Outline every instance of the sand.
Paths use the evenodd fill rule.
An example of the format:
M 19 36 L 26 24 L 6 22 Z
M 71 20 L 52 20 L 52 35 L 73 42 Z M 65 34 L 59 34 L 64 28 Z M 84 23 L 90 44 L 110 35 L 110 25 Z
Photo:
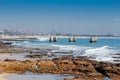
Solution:
M 7 74 L 0 74 L 0 80 L 7 80 L 5 77 Z

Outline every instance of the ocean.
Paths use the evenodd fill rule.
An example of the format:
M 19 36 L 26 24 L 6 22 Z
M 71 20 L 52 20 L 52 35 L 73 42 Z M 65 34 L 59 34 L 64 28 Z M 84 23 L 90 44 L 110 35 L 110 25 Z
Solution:
M 24 40 L 16 41 L 11 41 L 14 42 L 14 45 L 26 47 L 32 47 L 41 48 L 52 49 L 54 52 L 54 50 L 65 51 L 70 51 L 74 52 L 70 54 L 63 53 L 62 55 L 62 53 L 57 55 L 57 56 L 70 55 L 75 56 L 73 57 L 81 56 L 85 56 L 90 58 L 91 59 L 99 61 L 108 62 L 115 63 L 119 63 L 120 61 L 120 38 L 98 38 L 98 41 L 94 43 L 90 43 L 89 40 L 89 38 L 76 38 L 76 42 L 69 42 L 69 39 L 67 38 L 59 38 L 58 37 L 57 42 L 49 42 L 49 38 L 41 38 L 37 39 Z

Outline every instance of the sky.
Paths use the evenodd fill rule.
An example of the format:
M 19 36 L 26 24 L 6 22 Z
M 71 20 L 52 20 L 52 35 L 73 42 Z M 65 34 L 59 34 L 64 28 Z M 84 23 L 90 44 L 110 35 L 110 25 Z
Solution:
M 54 31 L 64 33 L 83 34 L 104 34 L 108 33 L 119 34 L 120 36 L 120 0 L 0 0 L 0 29 L 5 29 L 16 30 L 21 29 L 19 30 L 38 32 L 44 32 L 42 33 L 51 32 L 54 30 Z

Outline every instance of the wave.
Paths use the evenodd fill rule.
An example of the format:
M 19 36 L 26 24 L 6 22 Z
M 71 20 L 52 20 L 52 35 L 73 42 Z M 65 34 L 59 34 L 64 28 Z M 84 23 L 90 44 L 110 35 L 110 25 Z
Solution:
M 51 46 L 58 47 L 60 51 L 61 50 L 73 51 L 75 53 L 71 54 L 76 57 L 77 56 L 86 56 L 90 58 L 91 59 L 97 60 L 98 61 L 109 62 L 113 62 L 114 60 L 112 56 L 116 53 L 119 52 L 113 48 L 115 47 L 108 46 L 104 45 L 106 46 L 98 47 L 91 47 L 83 46 L 69 45 L 53 45 Z
M 116 52 L 118 51 L 114 50 L 114 47 L 108 46 L 101 46 L 103 47 L 94 48 L 85 50 L 85 54 L 84 52 L 83 56 L 94 57 L 95 59 L 95 60 L 99 61 L 103 61 L 112 62 L 113 61 L 112 54 L 118 53 Z
M 14 45 L 23 46 L 30 46 L 30 47 L 34 46 L 38 46 L 43 45 L 47 43 L 43 43 L 41 44 L 40 40 L 41 41 L 46 41 L 50 38 L 40 38 L 36 40 L 30 40 L 18 41 L 13 41 L 15 42 Z
M 23 41 L 15 41 L 14 40 L 13 45 L 18 46 L 24 46 L 32 44 L 29 42 L 31 41 L 25 41 L 27 40 Z
M 84 50 L 90 48 L 90 47 L 79 46 L 73 45 L 57 45 L 53 44 L 52 46 L 57 47 L 61 50 L 68 50 L 75 51 L 79 51 Z
M 114 59 L 112 57 L 115 53 L 119 53 L 120 51 L 116 50 L 115 47 L 107 46 L 107 45 L 100 47 L 91 47 L 93 46 L 89 47 L 87 46 L 73 45 L 68 45 L 54 44 L 53 43 L 51 44 L 52 43 L 39 42 L 42 41 L 48 40 L 48 38 L 40 38 L 40 40 L 41 41 L 35 41 L 37 40 L 33 41 L 25 41 L 15 42 L 15 45 L 29 47 L 33 47 L 46 48 L 56 50 L 71 51 L 74 53 L 70 54 L 76 57 L 77 56 L 85 56 L 93 58 L 98 61 L 103 61 L 112 62 Z M 68 55 L 67 53 L 66 55 Z
M 101 55 L 109 54 L 113 52 L 112 47 L 108 46 L 104 46 L 100 47 L 91 49 L 87 49 L 85 52 L 85 54 L 90 55 L 98 55 L 103 54 Z
M 38 38 L 39 41 L 45 41 L 49 40 L 49 38 Z

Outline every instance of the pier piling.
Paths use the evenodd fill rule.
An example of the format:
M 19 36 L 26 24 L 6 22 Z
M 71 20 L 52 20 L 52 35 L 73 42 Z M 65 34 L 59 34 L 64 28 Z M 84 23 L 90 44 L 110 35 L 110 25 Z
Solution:
M 49 40 L 49 42 L 57 42 L 57 41 L 56 37 L 50 37 Z
M 70 37 L 69 40 L 69 42 L 76 42 L 76 38 L 74 37 Z
M 97 38 L 95 37 L 91 37 L 90 39 L 90 43 L 97 42 Z

